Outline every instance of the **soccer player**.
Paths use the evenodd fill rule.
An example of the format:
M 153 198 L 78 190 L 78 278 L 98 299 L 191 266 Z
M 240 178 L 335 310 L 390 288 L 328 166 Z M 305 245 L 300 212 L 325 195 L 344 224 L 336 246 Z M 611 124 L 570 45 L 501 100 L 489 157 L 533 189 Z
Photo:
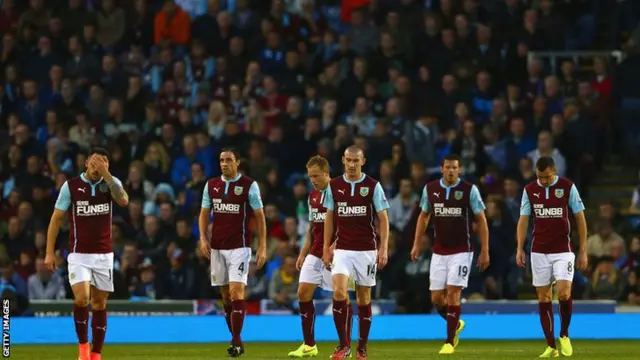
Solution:
M 113 201 L 124 208 L 128 205 L 129 198 L 120 180 L 110 174 L 108 152 L 101 148 L 94 148 L 85 162 L 86 171 L 79 176 L 66 181 L 61 188 L 48 229 L 45 263 L 52 272 L 55 268 L 55 246 L 60 228 L 66 214 L 69 222 L 69 254 L 67 259 L 68 265 L 69 280 L 74 296 L 74 321 L 79 344 L 79 360 L 100 360 L 107 327 L 107 317 L 106 306 L 108 295 L 114 290 L 113 273 L 114 255 L 113 255 L 111 234 Z M 89 302 L 91 302 L 92 316 L 91 322 L 92 332 L 92 348 L 88 341 Z
M 329 173 L 329 162 L 321 156 L 314 156 L 307 162 L 307 172 L 314 189 L 309 195 L 309 216 L 310 226 L 307 232 L 305 242 L 295 265 L 300 272 L 298 295 L 304 342 L 299 348 L 288 353 L 289 357 L 301 358 L 306 357 L 313 357 L 318 355 L 318 351 L 314 336 L 315 308 L 312 298 L 317 286 L 330 291 L 334 290 L 330 271 L 325 267 L 322 261 L 324 238 L 324 223 L 327 210 L 323 204 L 328 186 L 331 179 Z M 350 341 L 352 319 L 352 308 L 349 302 L 347 306 L 348 318 L 348 330 L 347 337 Z
M 418 219 L 411 256 L 412 260 L 416 262 L 420 252 L 419 243 L 428 225 L 430 219 L 433 218 L 434 229 L 433 252 L 430 269 L 430 286 L 432 302 L 441 316 L 447 321 L 447 338 L 439 353 L 444 354 L 453 354 L 458 342 L 460 333 L 466 324 L 460 319 L 461 309 L 460 299 L 462 290 L 467 287 L 474 253 L 471 243 L 471 225 L 474 216 L 478 227 L 481 248 L 478 260 L 478 266 L 482 272 L 489 266 L 489 251 L 488 226 L 484 211 L 485 207 L 480 194 L 476 186 L 460 179 L 461 161 L 459 155 L 451 154 L 444 157 L 441 167 L 443 178 L 428 183 L 423 190 L 420 206 L 422 210 Z
M 327 209 L 324 228 L 323 261 L 326 267 L 332 271 L 333 291 L 333 315 L 340 342 L 332 356 L 332 360 L 342 360 L 352 356 L 348 337 L 349 305 L 347 300 L 349 277 L 353 276 L 355 281 L 359 323 L 359 341 L 356 355 L 357 359 L 367 360 L 367 344 L 372 320 L 371 297 L 371 287 L 375 286 L 377 268 L 382 269 L 387 264 L 388 254 L 389 221 L 387 211 L 389 206 L 383 190 L 379 182 L 363 173 L 362 168 L 366 161 L 362 150 L 355 146 L 351 146 L 346 149 L 342 159 L 345 169 L 344 175 L 331 180 L 325 194 L 324 205 Z M 374 222 L 376 215 L 379 221 L 379 245 Z M 330 247 L 335 236 L 335 251 Z M 334 215 L 336 225 L 334 234 Z
M 583 270 L 588 266 L 587 247 L 587 226 L 584 214 L 584 205 L 576 187 L 571 181 L 556 174 L 555 161 L 550 157 L 541 157 L 536 164 L 536 180 L 525 186 L 521 203 L 520 216 L 517 227 L 517 262 L 520 267 L 525 267 L 526 261 L 524 246 L 530 219 L 533 215 L 533 229 L 531 251 L 532 280 L 538 296 L 540 320 L 548 346 L 539 358 L 558 357 L 558 349 L 555 342 L 552 303 L 552 285 L 555 280 L 558 295 L 561 325 L 559 343 L 562 356 L 571 356 L 573 351 L 568 332 L 572 314 L 572 300 L 571 295 L 574 272 L 575 255 L 572 250 L 571 233 L 571 225 L 569 217 L 569 210 L 574 214 L 578 230 L 580 247 L 577 268 Z
M 233 338 L 227 352 L 230 357 L 238 357 L 244 354 L 244 346 L 241 339 L 241 335 L 246 309 L 244 293 L 248 278 L 249 262 L 252 254 L 251 247 L 252 236 L 249 222 L 252 210 L 256 220 L 259 243 L 256 256 L 258 269 L 264 265 L 266 257 L 266 224 L 259 187 L 256 181 L 238 172 L 240 162 L 238 154 L 233 149 L 223 149 L 219 158 L 222 175 L 208 180 L 203 192 L 199 222 L 200 239 L 199 248 L 202 254 L 211 259 L 211 286 L 221 286 L 226 321 Z M 210 214 L 214 215 L 210 238 L 207 238 Z

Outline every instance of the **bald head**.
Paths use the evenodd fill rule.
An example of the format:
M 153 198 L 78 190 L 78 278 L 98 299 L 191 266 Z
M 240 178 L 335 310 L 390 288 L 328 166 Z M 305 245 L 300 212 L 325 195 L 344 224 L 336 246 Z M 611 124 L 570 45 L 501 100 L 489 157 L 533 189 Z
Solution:
M 345 156 L 348 155 L 353 155 L 358 156 L 363 155 L 363 150 L 358 147 L 354 145 L 350 145 L 345 151 Z

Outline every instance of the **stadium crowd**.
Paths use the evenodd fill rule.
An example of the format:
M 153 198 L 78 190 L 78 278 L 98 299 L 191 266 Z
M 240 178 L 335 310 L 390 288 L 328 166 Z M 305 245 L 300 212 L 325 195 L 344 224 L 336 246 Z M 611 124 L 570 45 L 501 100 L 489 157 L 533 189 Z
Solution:
M 571 58 L 551 63 L 526 57 L 530 51 L 588 49 L 595 40 L 596 2 L 616 6 L 612 43 L 621 43 L 621 30 L 633 30 L 638 13 L 635 1 L 414 0 L 380 1 L 296 0 L 49 0 L 0 0 L 0 122 L 1 165 L 0 256 L 3 295 L 22 299 L 61 299 L 71 297 L 66 277 L 67 233 L 63 232 L 58 241 L 58 271 L 50 275 L 43 263 L 47 226 L 58 191 L 66 179 L 81 173 L 89 147 L 99 145 L 110 150 L 111 172 L 123 181 L 132 201 L 126 210 L 114 209 L 113 240 L 117 260 L 113 298 L 202 299 L 219 296 L 209 284 L 208 261 L 197 254 L 197 216 L 206 179 L 219 174 L 218 151 L 233 146 L 243 155 L 242 170 L 260 183 L 269 233 L 268 264 L 262 272 L 250 269 L 248 300 L 268 298 L 287 307 L 295 298 L 298 277 L 294 262 L 308 226 L 308 184 L 303 167 L 309 157 L 318 153 L 331 160 L 333 176 L 341 173 L 340 156 L 351 143 L 366 150 L 366 172 L 380 180 L 390 201 L 391 234 L 388 267 L 379 273 L 375 298 L 397 300 L 399 312 L 430 312 L 429 283 L 430 243 L 426 234 L 422 243 L 423 255 L 416 265 L 408 259 L 420 191 L 427 180 L 439 176 L 439 160 L 450 151 L 462 155 L 465 178 L 477 184 L 485 197 L 490 229 L 492 267 L 485 273 L 473 272 L 466 296 L 515 299 L 530 284 L 529 274 L 515 266 L 515 230 L 523 185 L 536 177 L 533 165 L 540 156 L 553 156 L 560 174 L 575 180 L 586 198 L 590 180 L 601 168 L 620 128 L 612 125 L 621 97 L 631 97 L 639 91 L 614 80 L 615 66 L 607 57 L 595 57 L 587 68 Z M 576 274 L 575 298 L 611 299 L 640 304 L 640 237 L 617 217 L 617 208 L 602 203 L 598 217 L 588 219 L 593 228 L 588 243 L 592 266 L 587 272 Z M 631 76 L 635 37 L 628 41 L 629 58 L 619 66 Z

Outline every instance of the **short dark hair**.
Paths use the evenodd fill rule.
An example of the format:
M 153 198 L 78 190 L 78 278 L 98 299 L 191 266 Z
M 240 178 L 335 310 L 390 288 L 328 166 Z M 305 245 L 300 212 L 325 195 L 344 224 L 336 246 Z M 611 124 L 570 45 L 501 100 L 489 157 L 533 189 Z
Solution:
M 224 148 L 220 151 L 220 155 L 221 154 L 225 152 L 228 152 L 233 154 L 234 156 L 236 161 L 239 161 L 240 159 L 240 155 L 238 151 L 234 148 L 229 147 L 228 148 Z
M 88 157 L 90 157 L 95 154 L 109 158 L 109 153 L 105 148 L 99 147 L 92 147 L 88 155 Z
M 553 158 L 548 156 L 542 156 L 536 163 L 536 169 L 541 172 L 546 170 L 550 168 L 554 168 L 555 166 L 555 162 Z
M 442 161 L 442 164 L 440 165 L 444 165 L 445 161 L 457 161 L 460 166 L 461 164 L 461 158 L 458 154 L 452 153 L 445 155 Z

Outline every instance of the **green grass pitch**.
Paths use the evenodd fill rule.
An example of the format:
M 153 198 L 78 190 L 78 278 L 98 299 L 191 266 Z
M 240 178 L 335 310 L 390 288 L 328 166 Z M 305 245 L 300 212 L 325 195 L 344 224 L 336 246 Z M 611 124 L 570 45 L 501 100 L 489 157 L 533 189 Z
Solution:
M 437 355 L 441 342 L 430 341 L 426 342 L 409 341 L 395 342 L 372 342 L 369 346 L 369 359 L 376 360 L 440 359 L 438 358 L 467 359 L 505 360 L 534 359 L 544 350 L 545 344 L 544 340 L 534 341 L 461 341 L 454 355 Z M 122 345 L 106 344 L 103 353 L 103 360 L 136 360 L 140 359 L 159 360 L 196 360 L 227 359 L 225 344 L 202 344 Z M 620 360 L 640 359 L 640 341 L 618 341 L 576 340 L 573 342 L 574 352 L 572 358 L 595 360 L 603 359 Z M 77 360 L 77 347 L 70 345 L 26 345 L 24 346 L 12 346 L 10 359 L 39 360 Z M 287 353 L 297 347 L 300 343 L 246 343 L 246 353 L 241 359 L 249 360 L 268 359 L 287 359 Z M 335 343 L 319 343 L 320 355 L 315 359 L 328 359 Z

